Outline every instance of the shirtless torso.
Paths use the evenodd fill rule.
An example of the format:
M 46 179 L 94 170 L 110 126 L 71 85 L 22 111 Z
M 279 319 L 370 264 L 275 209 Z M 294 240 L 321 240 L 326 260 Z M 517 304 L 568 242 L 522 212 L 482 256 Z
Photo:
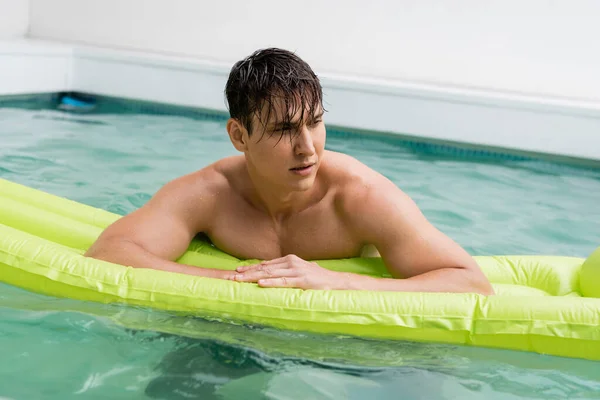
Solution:
M 321 102 L 320 86 L 308 66 L 291 53 L 276 49 L 254 54 L 251 63 L 245 61 L 234 65 L 227 89 L 232 115 L 226 126 L 233 147 L 244 155 L 229 157 L 168 183 L 155 194 L 147 204 L 108 227 L 88 251 L 87 256 L 139 268 L 151 268 L 186 274 L 256 283 L 264 287 L 295 287 L 305 289 L 342 289 L 406 291 L 436 291 L 493 293 L 491 286 L 473 259 L 458 245 L 428 222 L 415 203 L 390 180 L 350 156 L 325 150 L 326 133 Z M 266 260 L 260 264 L 231 272 L 183 265 L 175 262 L 187 249 L 191 240 L 200 233 L 205 235 L 220 249 L 239 258 Z M 380 256 L 393 278 L 376 278 L 325 270 L 310 260 L 354 257 Z M 255 95 L 259 100 L 248 100 Z
M 268 260 L 292 254 L 307 260 L 368 256 L 374 256 L 378 253 L 361 235 L 354 218 L 349 215 L 348 203 L 352 196 L 358 196 L 369 184 L 369 180 L 373 181 L 377 179 L 376 174 L 354 159 L 342 154 L 327 152 L 315 183 L 317 194 L 312 202 L 308 204 L 302 209 L 275 219 L 252 204 L 252 189 L 249 185 L 243 157 L 234 157 L 220 161 L 210 168 L 221 182 L 215 194 L 212 214 L 205 233 L 216 246 L 225 251 L 240 258 L 255 258 Z

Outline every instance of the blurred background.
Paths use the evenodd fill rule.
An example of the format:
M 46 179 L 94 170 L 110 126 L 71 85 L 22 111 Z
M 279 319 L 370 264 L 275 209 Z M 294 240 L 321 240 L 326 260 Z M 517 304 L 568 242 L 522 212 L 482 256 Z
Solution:
M 600 101 L 600 80 L 596 79 L 600 66 L 600 23 L 600 3 L 593 0 L 555 1 L 551 0 L 509 1 L 491 1 L 463 0 L 450 2 L 439 0 L 305 1 L 292 3 L 274 0 L 240 1 L 152 0 L 0 0 L 0 37 L 4 39 L 31 38 L 189 57 L 231 63 L 262 47 L 277 46 L 296 51 L 319 72 L 333 72 L 345 75 L 460 86 L 593 101 Z
M 467 143 L 598 161 L 600 118 L 600 46 L 597 39 L 600 35 L 600 3 L 592 0 L 558 1 L 547 0 L 515 1 L 384 1 L 306 1 L 295 3 L 272 0 L 240 1 L 144 0 L 0 0 L 0 95 L 47 92 L 74 91 L 226 111 L 222 91 L 231 64 L 260 48 L 275 46 L 293 50 L 306 60 L 323 80 L 330 125 L 416 136 L 422 138 Z

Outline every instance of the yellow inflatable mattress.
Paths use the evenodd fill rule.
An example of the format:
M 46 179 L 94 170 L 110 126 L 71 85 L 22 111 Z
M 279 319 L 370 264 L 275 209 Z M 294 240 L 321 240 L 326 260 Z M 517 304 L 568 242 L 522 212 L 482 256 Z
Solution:
M 551 256 L 483 256 L 475 258 L 493 285 L 497 295 L 488 297 L 475 294 L 379 292 L 365 291 L 330 291 L 271 288 L 261 288 L 254 284 L 191 276 L 148 269 L 133 268 L 87 258 L 82 255 L 105 228 L 120 216 L 11 182 L 0 179 L 0 281 L 35 292 L 53 296 L 105 303 L 122 303 L 170 311 L 175 313 L 276 327 L 281 329 L 350 335 L 368 338 L 419 341 L 511 349 L 577 358 L 600 360 L 600 248 L 587 259 Z M 229 270 L 258 260 L 237 260 L 202 241 L 195 240 L 179 261 L 188 264 Z M 324 268 L 377 276 L 389 276 L 379 257 L 316 261 Z

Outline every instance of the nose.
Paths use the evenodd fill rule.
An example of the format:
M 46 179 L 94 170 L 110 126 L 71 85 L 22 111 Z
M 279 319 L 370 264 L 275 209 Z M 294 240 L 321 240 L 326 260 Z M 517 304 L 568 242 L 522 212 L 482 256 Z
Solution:
M 313 138 L 310 131 L 307 126 L 303 126 L 298 133 L 294 143 L 294 150 L 296 155 L 305 156 L 310 156 L 314 154 L 315 150 Z

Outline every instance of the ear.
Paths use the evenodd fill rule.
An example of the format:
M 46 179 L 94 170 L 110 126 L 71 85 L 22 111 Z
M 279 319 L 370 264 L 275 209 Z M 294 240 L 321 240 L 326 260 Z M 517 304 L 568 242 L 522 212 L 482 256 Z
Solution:
M 247 149 L 248 134 L 245 128 L 238 120 L 231 118 L 227 121 L 226 128 L 228 133 L 231 141 L 233 145 L 237 150 L 244 153 Z

